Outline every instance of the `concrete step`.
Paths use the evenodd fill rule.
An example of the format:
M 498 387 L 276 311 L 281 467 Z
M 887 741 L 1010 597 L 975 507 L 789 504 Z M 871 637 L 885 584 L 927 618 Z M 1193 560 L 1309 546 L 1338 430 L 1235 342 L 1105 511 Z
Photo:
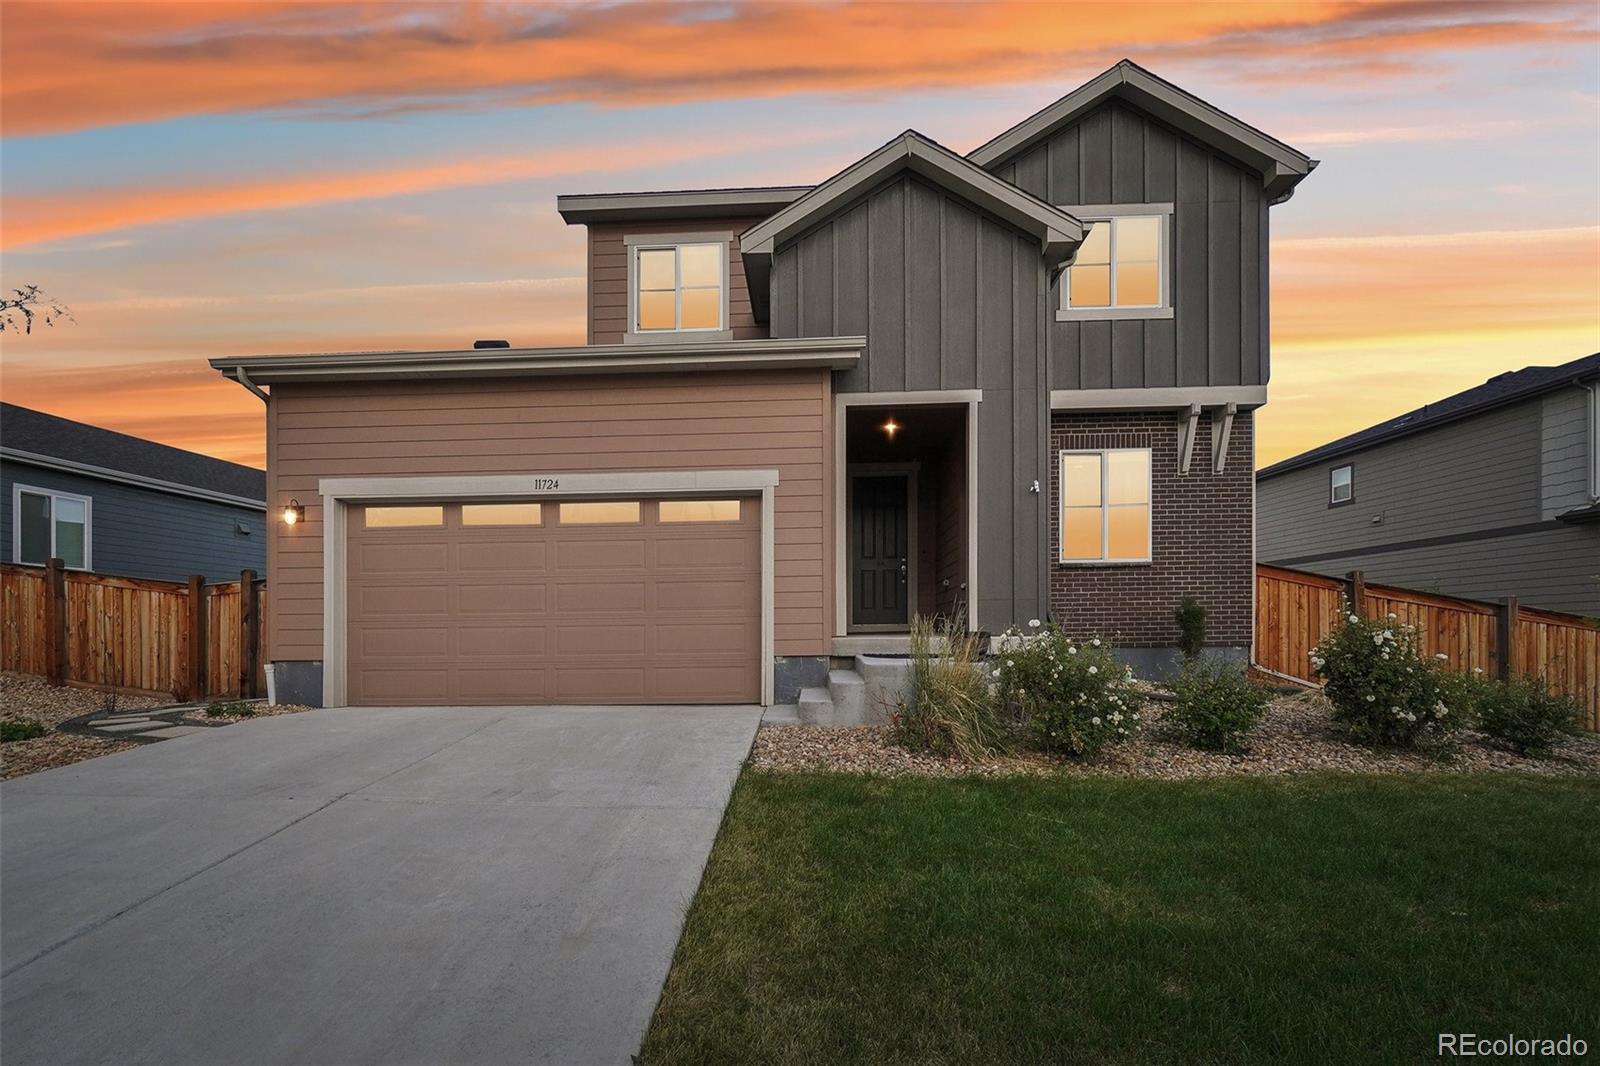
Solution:
M 869 724 L 887 724 L 890 714 L 909 697 L 911 667 L 909 658 L 863 655 L 856 656 L 856 673 L 862 678 L 864 686 L 865 721 Z
M 835 722 L 840 725 L 864 725 L 876 720 L 870 716 L 870 710 L 867 704 L 865 680 L 854 669 L 836 669 L 829 670 L 828 681 L 828 690 L 834 709 Z
M 801 724 L 797 704 L 775 704 L 767 708 L 762 715 L 762 724 L 787 725 L 796 725 Z
M 831 726 L 836 724 L 835 708 L 828 689 L 820 687 L 801 688 L 797 705 L 797 713 L 801 724 L 820 726 Z

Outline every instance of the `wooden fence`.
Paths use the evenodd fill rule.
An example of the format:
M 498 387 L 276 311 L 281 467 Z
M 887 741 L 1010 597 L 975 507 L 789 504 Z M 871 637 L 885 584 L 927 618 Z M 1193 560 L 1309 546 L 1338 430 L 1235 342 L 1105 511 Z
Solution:
M 66 570 L 56 560 L 46 567 L 0 564 L 0 669 L 43 675 L 60 684 L 72 684 L 186 700 L 260 695 L 265 692 L 263 626 L 267 597 L 264 580 L 245 570 L 237 581 L 208 584 L 198 575 L 185 582 L 159 581 Z
M 1274 566 L 1257 565 L 1255 664 L 1270 672 L 1309 682 L 1317 681 L 1309 660 L 1310 651 L 1335 625 L 1346 606 L 1365 617 L 1395 617 L 1415 627 L 1425 654 L 1446 654 L 1450 668 L 1467 671 L 1477 668 L 1493 676 L 1523 675 L 1544 677 L 1553 689 L 1574 696 L 1585 709 L 1584 728 L 1600 732 L 1600 627 L 1591 619 L 1521 607 L 1514 596 L 1495 604 L 1366 583 L 1359 570 L 1344 580 Z

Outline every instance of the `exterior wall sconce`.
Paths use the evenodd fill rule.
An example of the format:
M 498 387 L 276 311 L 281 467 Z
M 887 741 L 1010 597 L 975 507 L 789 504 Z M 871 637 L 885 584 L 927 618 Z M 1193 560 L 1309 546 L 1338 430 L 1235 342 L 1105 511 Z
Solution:
M 902 427 L 897 423 L 891 417 L 880 427 L 890 441 L 894 440 L 896 434 Z
M 294 526 L 304 521 L 305 515 L 305 507 L 296 499 L 292 498 L 288 505 L 284 507 L 281 514 L 282 520 L 287 526 Z

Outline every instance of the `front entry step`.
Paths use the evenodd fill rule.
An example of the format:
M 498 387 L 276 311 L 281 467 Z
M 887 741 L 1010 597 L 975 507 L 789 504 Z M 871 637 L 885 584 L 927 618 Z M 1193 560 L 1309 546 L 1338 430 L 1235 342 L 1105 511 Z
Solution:
M 802 687 L 796 704 L 792 708 L 772 709 L 764 719 L 773 724 L 797 724 L 822 727 L 880 726 L 889 724 L 892 715 L 908 696 L 911 668 L 909 659 L 861 655 L 855 658 L 856 669 L 834 667 L 829 671 L 827 686 Z
M 801 724 L 816 726 L 833 726 L 837 724 L 834 704 L 828 689 L 820 687 L 801 688 L 797 705 L 797 716 Z

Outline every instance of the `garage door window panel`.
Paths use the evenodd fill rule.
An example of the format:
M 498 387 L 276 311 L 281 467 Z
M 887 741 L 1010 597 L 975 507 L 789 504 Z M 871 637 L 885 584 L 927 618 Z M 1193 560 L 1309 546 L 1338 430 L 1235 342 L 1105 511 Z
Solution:
M 364 526 L 369 529 L 388 529 L 438 527 L 444 526 L 444 507 L 440 505 L 369 505 L 364 510 Z
M 563 502 L 559 506 L 559 520 L 562 525 L 640 524 L 641 518 L 641 505 L 639 501 L 616 501 Z
M 483 504 L 465 504 L 461 506 L 462 526 L 537 526 L 542 524 L 542 505 L 538 503 L 487 503 Z

